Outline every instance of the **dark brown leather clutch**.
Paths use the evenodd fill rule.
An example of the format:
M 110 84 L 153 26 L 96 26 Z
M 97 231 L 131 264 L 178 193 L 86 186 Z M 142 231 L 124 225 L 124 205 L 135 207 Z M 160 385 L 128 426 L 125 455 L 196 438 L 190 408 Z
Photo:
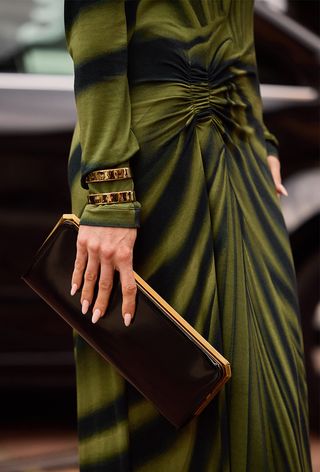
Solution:
M 80 289 L 73 298 L 70 294 L 71 279 L 76 253 L 76 242 L 79 225 L 79 219 L 74 215 L 63 215 L 36 254 L 33 263 L 22 279 L 40 296 L 108 362 L 147 399 L 151 401 L 161 414 L 177 428 L 187 423 L 194 415 L 198 415 L 220 390 L 231 375 L 230 363 L 215 349 L 135 272 L 134 274 L 138 289 L 136 297 L 136 312 L 130 327 L 125 327 L 121 314 L 122 296 L 119 272 L 115 270 L 113 287 L 106 314 L 94 325 L 90 316 L 81 314 Z

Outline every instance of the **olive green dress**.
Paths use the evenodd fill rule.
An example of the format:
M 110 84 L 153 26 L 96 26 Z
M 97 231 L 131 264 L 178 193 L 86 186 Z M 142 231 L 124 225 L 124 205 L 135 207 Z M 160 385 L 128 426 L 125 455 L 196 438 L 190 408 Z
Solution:
M 83 225 L 138 227 L 134 253 L 134 269 L 231 362 L 233 377 L 199 417 L 177 431 L 158 412 L 74 331 L 74 344 L 77 378 L 79 457 L 82 472 L 272 472 L 310 472 L 307 397 L 303 344 L 293 262 L 288 235 L 267 159 L 268 154 L 279 156 L 279 140 L 264 126 L 253 33 L 253 0 L 65 0 L 65 22 L 67 43 L 75 68 L 75 94 L 78 117 L 70 152 L 68 169 L 73 212 L 79 215 Z M 137 202 L 98 206 L 86 203 L 88 193 L 135 189 Z M 130 166 L 132 179 L 86 185 L 84 178 L 91 170 Z

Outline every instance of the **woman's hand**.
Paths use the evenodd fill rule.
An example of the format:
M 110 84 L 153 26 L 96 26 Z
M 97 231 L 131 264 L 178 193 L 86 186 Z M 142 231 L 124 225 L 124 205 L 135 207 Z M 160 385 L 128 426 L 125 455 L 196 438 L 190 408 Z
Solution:
M 267 158 L 268 162 L 274 182 L 278 198 L 282 194 L 288 197 L 288 193 L 286 189 L 282 184 L 281 180 L 280 163 L 279 159 L 276 156 L 270 155 Z
M 135 303 L 137 287 L 134 276 L 132 264 L 133 254 L 133 249 L 137 234 L 137 228 L 107 227 L 99 227 L 80 225 L 77 241 L 77 251 L 71 286 L 71 295 L 74 295 L 80 286 L 84 276 L 84 283 L 81 295 L 82 313 L 86 314 L 93 301 L 94 292 L 94 288 L 97 282 L 99 287 L 97 296 L 92 310 L 93 312 L 92 322 L 94 323 L 105 314 L 113 284 L 114 273 L 114 269 L 119 270 L 123 297 L 122 308 L 122 315 L 126 326 L 129 326 L 135 311 Z

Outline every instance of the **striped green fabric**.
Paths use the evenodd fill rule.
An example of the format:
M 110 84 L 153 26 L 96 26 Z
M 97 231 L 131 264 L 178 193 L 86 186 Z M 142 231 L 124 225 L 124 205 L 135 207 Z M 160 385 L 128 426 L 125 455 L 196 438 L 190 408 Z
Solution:
M 267 159 L 269 153 L 279 156 L 277 139 L 264 125 L 253 35 L 253 0 L 116 0 L 65 0 L 66 38 L 75 66 L 75 92 L 78 117 L 69 156 L 69 179 L 73 212 L 81 216 L 81 224 L 139 227 L 134 250 L 134 269 L 231 362 L 233 377 L 199 417 L 180 430 L 175 430 L 148 401 L 110 366 L 74 331 L 74 352 L 76 361 L 79 453 L 81 472 L 256 472 L 269 471 L 311 472 L 309 443 L 307 393 L 303 345 L 295 273 L 288 235 Z M 86 205 L 87 193 L 135 188 L 137 203 L 102 206 Z M 85 186 L 84 178 L 90 170 L 117 167 L 130 164 L 133 179 Z

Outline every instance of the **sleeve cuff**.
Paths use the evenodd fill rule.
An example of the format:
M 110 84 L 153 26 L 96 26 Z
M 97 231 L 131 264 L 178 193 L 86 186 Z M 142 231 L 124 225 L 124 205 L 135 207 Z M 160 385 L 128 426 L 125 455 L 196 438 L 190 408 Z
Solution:
M 140 227 L 140 215 L 141 207 L 140 202 L 133 202 L 116 204 L 106 205 L 101 205 L 87 204 L 85 207 L 80 219 L 80 224 L 83 225 L 109 227 L 128 227 L 136 228 Z
M 266 139 L 266 145 L 267 153 L 268 157 L 270 155 L 277 157 L 280 161 L 279 150 L 278 146 L 276 146 L 274 142 L 270 140 Z

